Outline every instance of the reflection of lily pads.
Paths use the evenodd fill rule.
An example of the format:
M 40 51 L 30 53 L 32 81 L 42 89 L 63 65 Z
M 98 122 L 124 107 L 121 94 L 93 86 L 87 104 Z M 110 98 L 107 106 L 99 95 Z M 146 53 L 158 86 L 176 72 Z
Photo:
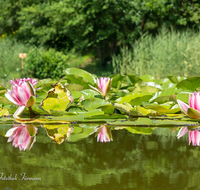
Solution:
M 52 140 L 52 141 L 57 143 L 60 144 L 66 140 L 70 135 L 73 131 L 73 127 L 72 127 L 67 124 L 63 125 L 46 125 L 42 126 L 46 129 L 47 133 L 47 134 Z
M 109 122 L 107 123 L 111 125 L 128 126 L 148 126 L 146 127 L 155 126 L 168 126 L 166 127 L 171 126 L 188 126 L 197 125 L 197 122 L 189 121 L 184 121 L 168 120 L 152 120 L 148 118 L 138 118 L 137 120 L 131 121 L 122 121 L 124 120 L 120 121 L 113 122 Z
M 88 137 L 89 136 L 95 132 L 95 129 L 100 125 L 96 124 L 80 124 L 80 126 L 75 125 L 74 128 L 75 133 L 72 133 L 68 139 L 67 140 L 67 141 L 72 142 L 76 142 Z
M 147 128 L 146 128 L 142 127 L 144 128 L 140 127 L 126 127 L 125 129 L 132 133 L 139 134 L 149 135 L 152 134 L 153 130 L 153 129 L 149 127 Z

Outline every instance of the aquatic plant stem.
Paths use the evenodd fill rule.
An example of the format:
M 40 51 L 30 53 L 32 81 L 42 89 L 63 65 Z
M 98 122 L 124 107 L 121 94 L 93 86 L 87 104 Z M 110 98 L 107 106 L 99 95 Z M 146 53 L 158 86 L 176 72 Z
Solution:
M 32 116 L 36 115 L 35 114 L 32 109 L 31 106 L 29 107 L 28 108 L 30 112 L 31 117 Z

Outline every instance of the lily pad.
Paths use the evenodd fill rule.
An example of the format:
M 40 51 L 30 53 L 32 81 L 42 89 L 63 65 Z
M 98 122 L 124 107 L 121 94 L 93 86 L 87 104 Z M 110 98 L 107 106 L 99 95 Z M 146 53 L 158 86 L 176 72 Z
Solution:
M 67 95 L 67 90 L 63 87 L 61 83 L 55 83 L 57 84 L 53 85 L 53 89 L 49 90 L 47 96 L 42 102 L 41 104 L 42 108 L 50 113 L 50 110 L 65 111 L 67 107 L 70 103 L 70 101 Z
M 191 90 L 192 92 L 198 90 L 196 89 L 200 87 L 200 77 L 191 77 L 189 78 L 188 78 L 184 80 L 183 80 L 177 84 L 177 88 L 180 88 L 184 90 Z
M 94 84 L 94 77 L 89 73 L 88 72 L 81 69 L 75 68 L 69 68 L 65 70 L 64 69 L 64 73 L 67 75 L 63 78 L 67 79 L 70 83 L 72 83 L 78 84 L 85 87 L 89 87 L 89 84 Z

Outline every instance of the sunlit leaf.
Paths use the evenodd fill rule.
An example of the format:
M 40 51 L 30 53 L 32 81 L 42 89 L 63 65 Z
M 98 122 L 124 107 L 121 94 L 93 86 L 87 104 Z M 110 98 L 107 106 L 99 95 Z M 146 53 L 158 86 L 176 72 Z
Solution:
M 102 111 L 106 114 L 113 114 L 115 109 L 113 105 L 104 105 L 106 106 L 102 106 L 100 107 Z
M 84 87 L 78 84 L 68 84 L 64 86 L 70 91 L 80 91 L 84 89 Z
M 133 93 L 135 92 L 131 93 L 130 93 L 125 96 L 121 97 L 116 100 L 117 103 L 120 103 L 129 102 L 127 103 L 132 102 L 130 101 L 138 97 L 142 97 L 147 95 L 151 95 L 151 93 L 145 92 L 142 93 L 138 92 Z
M 89 73 L 88 72 L 81 69 L 75 68 L 69 68 L 65 70 L 64 69 L 65 76 L 66 74 L 65 79 L 66 79 L 72 83 L 73 83 L 81 85 L 85 87 L 89 87 L 89 84 L 94 84 L 94 77 Z
M 126 127 L 125 129 L 132 133 L 139 134 L 149 135 L 152 134 L 153 130 L 152 128 L 148 127 L 148 128 L 134 127 Z
M 152 109 L 161 113 L 175 113 L 180 111 L 180 109 L 178 108 L 170 109 L 170 106 L 161 105 L 157 104 L 147 104 L 143 106 L 148 109 Z
M 42 102 L 41 104 L 43 109 L 49 112 L 50 110 L 65 111 L 70 102 L 70 101 L 67 95 L 67 90 L 59 83 L 55 83 L 57 84 L 53 85 L 53 89 L 49 90 L 47 96 Z
M 81 92 L 84 96 L 85 99 L 88 99 L 93 98 L 98 95 L 99 95 L 99 93 L 93 90 L 89 89 L 84 89 L 86 90 L 82 90 Z
M 85 109 L 92 110 L 100 107 L 105 105 L 109 105 L 111 104 L 103 99 L 96 98 L 92 98 L 90 99 L 86 99 L 86 100 L 82 102 L 82 104 Z
M 4 116 L 8 116 L 9 114 L 8 110 L 4 108 L 0 108 L 0 117 Z

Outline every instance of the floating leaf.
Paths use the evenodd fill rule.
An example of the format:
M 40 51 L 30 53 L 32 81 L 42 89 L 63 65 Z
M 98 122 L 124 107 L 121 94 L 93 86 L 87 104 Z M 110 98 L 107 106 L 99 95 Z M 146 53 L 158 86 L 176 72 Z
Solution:
M 154 93 L 158 92 L 158 89 L 156 87 L 150 86 L 146 85 L 148 86 L 141 86 L 137 84 L 135 85 L 136 89 L 135 87 L 134 92 L 143 92 Z M 128 89 L 129 91 L 129 88 Z
M 8 110 L 4 108 L 0 108 L 0 117 L 4 116 L 8 116 L 9 114 Z
M 180 111 L 180 109 L 178 108 L 170 109 L 171 106 L 168 106 L 156 104 L 147 104 L 143 106 L 148 109 L 152 109 L 161 113 L 175 113 Z
M 183 80 L 177 84 L 177 88 L 180 88 L 184 90 L 191 90 L 192 92 L 196 91 L 199 86 L 200 88 L 200 77 L 192 77 L 188 78 L 184 80 Z
M 75 99 L 79 99 L 82 95 L 82 93 L 78 91 L 71 91 L 71 95 L 75 101 Z
M 84 96 L 85 99 L 88 99 L 93 98 L 98 95 L 99 95 L 99 93 L 93 90 L 89 89 L 84 89 L 86 90 L 82 90 L 81 92 Z
M 92 110 L 100 107 L 105 105 L 109 105 L 111 104 L 103 99 L 96 98 L 92 98 L 90 99 L 86 99 L 86 100 L 82 102 L 83 107 L 88 110 Z
M 94 110 L 93 110 L 86 112 L 78 112 L 82 114 L 83 114 L 83 115 L 85 118 L 97 115 L 104 115 L 104 112 L 100 110 L 96 109 Z
M 114 103 L 114 107 L 117 109 L 130 115 L 136 115 L 137 113 L 136 112 L 130 104 L 129 105 L 125 104 L 127 105 L 116 103 Z
M 148 135 L 152 134 L 153 130 L 152 128 L 148 127 L 149 128 L 135 127 L 126 127 L 125 129 L 132 133 L 137 134 L 141 134 Z
M 113 105 L 104 105 L 106 106 L 102 106 L 100 107 L 102 111 L 106 114 L 113 114 L 115 109 Z
M 68 84 L 64 86 L 70 91 L 80 91 L 84 89 L 85 88 L 81 85 L 77 84 Z
M 141 79 L 146 82 L 153 81 L 154 81 L 154 77 L 153 77 L 149 75 L 142 75 L 144 76 L 140 76 L 140 80 Z
M 53 89 L 49 90 L 46 98 L 42 101 L 41 105 L 43 109 L 49 112 L 51 111 L 49 110 L 65 111 L 70 102 L 70 101 L 67 95 L 67 90 L 59 83 L 55 83 L 57 84 L 53 85 Z
M 118 103 L 120 103 L 129 102 L 127 103 L 132 102 L 130 101 L 138 97 L 142 97 L 147 95 L 151 95 L 151 93 L 145 92 L 142 93 L 138 92 L 134 92 L 136 93 L 133 92 L 131 93 L 130 93 L 123 97 L 118 98 L 116 101 Z
M 138 77 L 135 75 L 128 75 L 126 76 L 127 84 L 130 85 L 136 85 L 134 84 L 138 83 L 143 81 Z
M 153 112 L 140 106 L 138 106 L 137 105 L 136 110 L 138 114 L 138 115 L 147 116 L 145 115 L 149 115 Z
M 111 79 L 112 77 L 112 87 L 115 88 L 119 88 L 121 83 L 122 83 L 123 79 L 124 81 L 125 76 L 122 76 L 118 74 L 115 75 L 110 76 Z
M 94 77 L 89 73 L 88 72 L 81 69 L 75 68 L 69 68 L 63 71 L 66 75 L 64 78 L 68 80 L 69 80 L 70 83 L 73 83 L 81 85 L 85 87 L 89 87 L 89 84 L 94 84 Z
M 142 105 L 142 102 L 148 102 L 152 97 L 152 95 L 143 95 L 145 96 L 138 97 L 134 99 L 132 99 L 129 103 L 133 106 L 138 105 Z
M 167 77 L 171 82 L 176 84 L 179 83 L 179 82 L 176 76 L 167 76 Z
M 187 93 L 183 93 L 181 94 L 177 94 L 176 97 L 177 100 L 180 100 L 188 104 L 189 104 L 189 94 Z

